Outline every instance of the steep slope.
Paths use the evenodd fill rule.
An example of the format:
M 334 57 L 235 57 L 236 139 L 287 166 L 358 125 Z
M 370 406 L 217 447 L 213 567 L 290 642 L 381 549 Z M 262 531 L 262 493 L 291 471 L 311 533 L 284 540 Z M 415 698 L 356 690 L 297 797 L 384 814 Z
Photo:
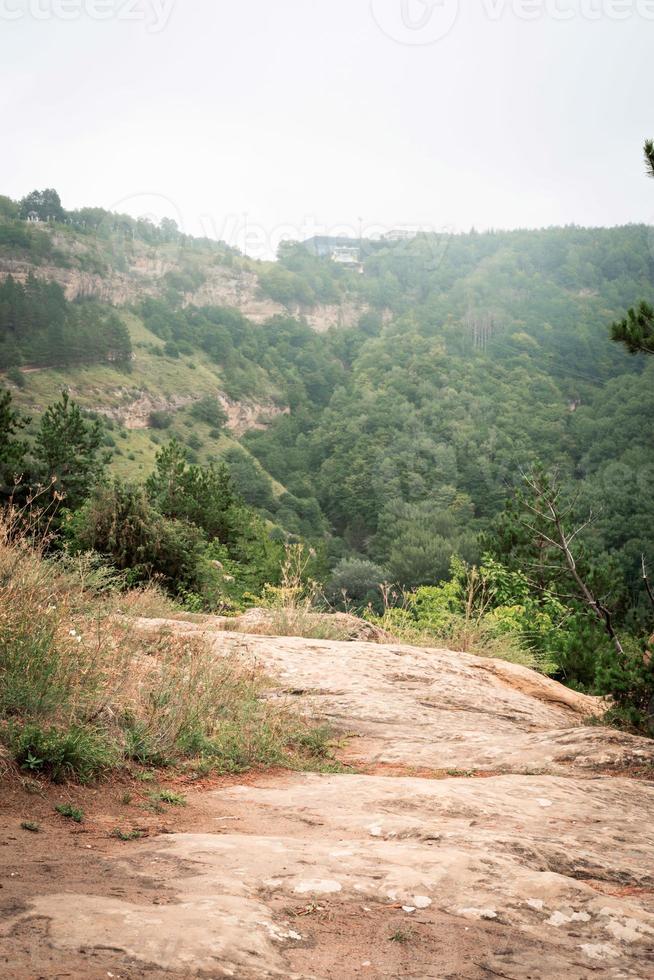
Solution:
M 262 371 L 259 395 L 230 398 L 225 391 L 225 371 L 203 351 L 194 351 L 192 356 L 170 357 L 164 355 L 164 343 L 135 315 L 123 311 L 122 318 L 129 331 L 134 354 L 128 372 L 107 364 L 27 369 L 25 387 L 17 387 L 9 382 L 16 405 L 36 418 L 66 387 L 82 407 L 107 420 L 113 450 L 111 468 L 117 475 L 133 478 L 145 476 L 151 471 L 155 455 L 161 443 L 174 436 L 186 444 L 191 438 L 199 460 L 203 462 L 236 445 L 236 441 L 245 431 L 268 425 L 275 416 L 288 410 L 278 390 Z M 193 405 L 205 397 L 213 399 L 223 408 L 227 417 L 224 429 L 217 433 L 211 424 L 193 416 Z
M 308 330 L 322 331 L 341 325 L 354 326 L 366 306 L 338 294 L 331 303 L 289 296 L 282 302 L 271 297 L 261 284 L 274 263 L 254 262 L 223 244 L 173 233 L 170 241 L 153 226 L 108 213 L 70 217 L 71 225 L 12 221 L 0 214 L 0 284 L 9 280 L 28 286 L 31 279 L 60 287 L 70 308 L 81 321 L 115 311 L 128 331 L 132 359 L 90 356 L 83 346 L 66 364 L 57 362 L 62 350 L 55 330 L 43 354 L 35 363 L 25 342 L 30 320 L 6 314 L 0 326 L 0 383 L 9 386 L 19 407 L 37 417 L 65 386 L 85 409 L 103 415 L 118 427 L 119 442 L 111 468 L 120 475 L 135 478 L 149 472 L 159 439 L 152 413 L 170 416 L 168 437 L 177 435 L 203 463 L 225 452 L 245 431 L 266 427 L 275 416 L 288 410 L 287 380 L 269 372 L 252 349 L 241 354 L 238 335 L 228 350 L 207 351 L 208 345 L 175 336 L 172 343 L 170 327 L 164 335 L 143 316 L 143 302 L 151 300 L 174 322 L 182 320 L 182 311 L 208 307 L 238 318 L 244 329 L 265 328 L 273 318 L 301 317 Z M 209 425 L 196 424 L 185 410 L 202 397 L 216 398 L 227 413 L 226 433 L 218 437 Z
M 103 970 L 126 976 L 204 975 L 258 978 L 450 977 L 575 978 L 646 978 L 654 955 L 654 866 L 649 829 L 642 819 L 654 803 L 652 783 L 635 777 L 653 773 L 653 743 L 585 724 L 598 704 L 522 668 L 440 650 L 223 633 L 209 619 L 202 623 L 139 621 L 138 629 L 202 634 L 218 656 L 235 649 L 246 662 L 265 666 L 280 679 L 270 696 L 288 697 L 323 716 L 349 737 L 343 756 L 364 774 L 324 775 L 283 774 L 244 780 L 197 796 L 200 829 L 151 839 L 129 854 L 93 837 L 106 873 L 122 867 L 122 889 L 36 889 L 25 910 L 7 916 L 2 927 L 5 947 L 21 951 L 21 942 L 37 919 L 49 922 L 50 970 L 90 949 L 103 956 Z M 120 897 L 140 884 L 139 897 Z

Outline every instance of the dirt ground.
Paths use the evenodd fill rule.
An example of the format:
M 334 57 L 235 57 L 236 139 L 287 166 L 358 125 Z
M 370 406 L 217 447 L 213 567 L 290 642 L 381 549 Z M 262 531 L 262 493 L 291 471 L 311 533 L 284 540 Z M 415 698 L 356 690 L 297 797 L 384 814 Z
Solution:
M 0 805 L 0 922 L 28 908 L 32 896 L 68 892 L 73 897 L 80 894 L 114 897 L 148 906 L 175 904 L 177 892 L 172 884 L 187 872 L 180 860 L 160 861 L 145 878 L 139 865 L 142 848 L 151 837 L 167 833 L 216 833 L 216 809 L 208 793 L 234 785 L 280 785 L 287 774 L 282 771 L 253 772 L 239 776 L 197 780 L 175 777 L 145 782 L 136 778 L 113 779 L 97 787 L 57 786 L 12 771 L 3 778 Z M 329 899 L 292 905 L 281 895 L 272 902 L 278 921 L 301 927 L 305 940 L 289 951 L 288 958 L 293 970 L 335 980 L 363 977 L 452 978 L 476 980 L 494 975 L 482 965 L 487 952 L 498 952 L 519 939 L 494 924 L 464 923 L 457 917 L 433 911 L 417 912 L 409 921 L 400 907 Z M 131 980 L 142 977 L 152 980 L 171 976 L 170 972 L 133 960 L 121 950 L 97 948 L 62 950 L 49 941 L 49 919 L 35 916 L 20 922 L 0 943 L 0 977 L 10 980 L 53 980 L 60 978 Z M 186 797 L 185 806 L 153 805 L 149 795 L 168 788 Z M 260 821 L 245 813 L 237 818 L 231 807 L 225 817 L 225 830 L 239 818 L 241 832 L 261 832 Z M 84 811 L 81 825 L 59 814 L 54 807 L 63 804 Z M 120 841 L 113 832 L 140 832 L 137 839 Z M 23 828 L 24 823 L 38 824 L 38 832 Z
M 0 810 L 0 919 L 6 919 L 26 908 L 33 895 L 66 892 L 121 897 L 155 905 L 175 900 L 161 868 L 149 879 L 131 876 L 125 866 L 145 840 L 153 834 L 165 834 L 183 830 L 190 822 L 201 821 L 201 794 L 193 788 L 187 807 L 169 807 L 155 813 L 148 794 L 162 786 L 179 788 L 180 780 L 147 783 L 129 778 L 115 779 L 94 788 L 71 785 L 59 786 L 29 778 L 13 770 L 3 777 Z M 0 944 L 0 976 L 9 978 L 106 977 L 111 974 L 126 978 L 143 976 L 143 966 L 130 964 L 123 955 L 107 950 L 90 949 L 76 953 L 54 949 L 48 942 L 48 920 L 39 918 L 20 923 Z M 83 810 L 84 820 L 80 825 L 54 810 L 60 804 Z M 111 835 L 117 830 L 127 834 L 136 830 L 144 836 L 124 843 Z M 37 823 L 38 832 L 23 828 L 24 823 Z M 154 969 L 146 975 L 154 977 L 166 975 Z

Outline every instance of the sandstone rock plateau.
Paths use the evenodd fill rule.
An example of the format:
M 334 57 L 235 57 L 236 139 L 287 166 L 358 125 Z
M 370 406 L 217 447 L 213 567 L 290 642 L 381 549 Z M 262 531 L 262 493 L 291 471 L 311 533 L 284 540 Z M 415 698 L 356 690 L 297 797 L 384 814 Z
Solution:
M 152 838 L 123 858 L 128 875 L 146 877 L 162 866 L 173 897 L 157 905 L 87 892 L 35 894 L 29 908 L 4 921 L 4 933 L 22 919 L 47 919 L 49 943 L 72 954 L 81 948 L 121 951 L 132 965 L 122 976 L 156 975 L 267 978 L 413 977 L 418 978 L 654 978 L 654 829 L 654 744 L 592 723 L 600 705 L 522 667 L 447 651 L 367 642 L 338 642 L 224 632 L 224 624 L 209 620 L 197 623 L 140 621 L 139 629 L 202 633 L 218 657 L 229 651 L 262 665 L 280 684 L 270 696 L 289 698 L 324 718 L 345 737 L 340 755 L 355 771 L 336 774 L 287 773 L 256 777 L 205 794 L 207 821 L 202 830 Z

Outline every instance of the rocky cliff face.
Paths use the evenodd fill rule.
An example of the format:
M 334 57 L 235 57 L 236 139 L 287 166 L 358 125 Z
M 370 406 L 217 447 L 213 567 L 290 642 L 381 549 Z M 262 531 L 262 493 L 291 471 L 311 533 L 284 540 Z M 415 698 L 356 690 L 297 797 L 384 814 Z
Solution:
M 116 403 L 113 407 L 101 406 L 92 406 L 93 411 L 117 422 L 129 431 L 151 429 L 151 415 L 156 412 L 174 413 L 199 400 L 200 396 L 184 395 L 158 396 L 136 388 L 113 388 L 111 393 Z M 289 412 L 288 408 L 278 406 L 270 402 L 260 402 L 250 399 L 239 401 L 231 399 L 223 394 L 215 396 L 228 416 L 224 427 L 238 437 L 253 429 L 265 429 L 275 417 Z M 70 391 L 74 397 L 78 394 L 75 388 L 71 386 Z
M 1 929 L 10 930 L 22 916 L 47 919 L 51 944 L 73 956 L 80 949 L 116 949 L 139 971 L 167 971 L 176 976 L 206 975 L 307 980 L 396 977 L 540 980 L 546 978 L 641 980 L 654 975 L 654 853 L 649 816 L 654 809 L 654 744 L 590 723 L 601 707 L 598 700 L 576 694 L 525 668 L 448 651 L 364 642 L 335 642 L 224 632 L 224 621 L 208 619 L 199 622 L 139 621 L 137 629 L 202 635 L 218 657 L 236 652 L 245 662 L 262 666 L 277 680 L 270 697 L 285 698 L 322 717 L 346 738 L 339 753 L 351 771 L 324 775 L 292 773 L 252 776 L 203 794 L 204 829 L 152 839 L 130 857 L 130 875 L 150 884 L 158 868 L 176 897 L 154 907 L 143 898 L 102 897 L 83 887 L 75 895 L 36 894 L 28 910 L 7 919 Z
M 23 283 L 30 273 L 62 286 L 67 299 L 92 298 L 118 306 L 123 306 L 149 296 L 160 296 L 168 286 L 166 276 L 184 267 L 184 251 L 164 248 L 151 248 L 139 242 L 132 243 L 129 252 L 113 253 L 108 244 L 106 253 L 99 259 L 92 246 L 93 240 L 77 239 L 54 233 L 52 242 L 64 260 L 36 265 L 26 260 L 0 257 L 0 280 L 10 275 Z M 239 266 L 230 266 L 205 258 L 198 265 L 204 280 L 200 286 L 184 294 L 184 303 L 198 306 L 213 305 L 233 307 L 253 322 L 262 323 L 276 315 L 304 317 L 312 328 L 319 332 L 338 326 L 354 326 L 366 307 L 351 303 L 287 307 L 261 294 L 257 273 Z M 98 265 L 102 266 L 102 271 L 88 271 Z

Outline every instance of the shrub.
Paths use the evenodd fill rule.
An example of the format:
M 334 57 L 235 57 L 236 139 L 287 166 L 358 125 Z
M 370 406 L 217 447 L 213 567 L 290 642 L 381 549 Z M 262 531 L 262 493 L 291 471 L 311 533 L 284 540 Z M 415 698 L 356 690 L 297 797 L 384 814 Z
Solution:
M 77 823 L 82 823 L 84 819 L 83 811 L 68 804 L 56 805 L 55 809 L 60 815 Z
M 165 430 L 171 426 L 173 419 L 172 414 L 169 412 L 161 410 L 150 412 L 149 419 L 149 426 L 154 429 Z
M 228 419 L 228 415 L 217 398 L 212 396 L 205 396 L 193 404 L 191 411 L 192 416 L 197 420 L 205 423 L 215 430 L 222 430 Z
M 172 806 L 185 806 L 187 801 L 184 795 L 168 789 L 164 789 L 157 794 L 157 797 L 160 801 Z
M 632 639 L 624 642 L 624 657 L 620 660 L 614 647 L 608 643 L 604 643 L 600 648 L 596 672 L 596 686 L 598 693 L 610 696 L 612 704 L 607 717 L 615 723 L 629 727 L 643 734 L 654 737 L 654 659 L 648 649 L 645 653 L 637 641 Z
M 127 571 L 131 583 L 146 582 L 157 576 L 171 592 L 176 593 L 185 588 L 209 594 L 212 588 L 212 576 L 210 564 L 204 558 L 205 541 L 201 531 L 184 521 L 164 517 L 150 502 L 144 488 L 115 481 L 111 486 L 98 487 L 92 497 L 68 521 L 65 533 L 70 550 L 75 553 L 94 551 L 106 557 L 116 568 Z
M 12 366 L 6 372 L 8 380 L 12 382 L 17 387 L 20 389 L 24 389 L 27 385 L 27 378 L 17 366 Z
M 141 839 L 144 835 L 143 831 L 137 829 L 133 829 L 128 831 L 124 831 L 120 828 L 116 828 L 111 832 L 111 836 L 123 842 L 129 842 Z
M 557 669 L 556 651 L 561 643 L 560 627 L 565 617 L 563 608 L 553 597 L 546 597 L 540 603 L 530 596 L 528 584 L 521 574 L 510 572 L 498 563 L 487 558 L 479 569 L 455 557 L 451 560 L 451 577 L 437 586 L 424 586 L 403 595 L 400 608 L 388 605 L 382 618 L 370 617 L 385 629 L 408 641 L 426 645 L 442 645 L 454 650 L 503 659 L 549 673 Z
M 328 598 L 333 601 L 351 601 L 361 608 L 369 603 L 381 601 L 380 586 L 387 581 L 388 575 L 385 569 L 365 559 L 353 558 L 344 558 L 336 566 L 327 587 Z

